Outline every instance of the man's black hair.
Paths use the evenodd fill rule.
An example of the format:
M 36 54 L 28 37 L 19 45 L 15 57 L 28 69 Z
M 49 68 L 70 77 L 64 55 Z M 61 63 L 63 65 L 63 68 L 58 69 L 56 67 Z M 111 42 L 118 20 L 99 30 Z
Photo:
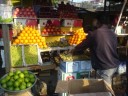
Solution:
M 100 25 L 105 24 L 109 25 L 110 24 L 109 15 L 104 13 L 105 14 L 100 14 L 102 13 L 98 14 L 95 16 L 95 19 L 97 19 L 99 24 L 102 24 Z

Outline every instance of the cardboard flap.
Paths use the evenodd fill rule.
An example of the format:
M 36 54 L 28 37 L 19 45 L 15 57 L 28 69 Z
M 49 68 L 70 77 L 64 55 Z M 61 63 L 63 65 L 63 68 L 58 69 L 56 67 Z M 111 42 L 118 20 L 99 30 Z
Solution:
M 67 93 L 68 91 L 68 81 L 58 81 L 57 84 L 56 88 L 55 93 Z
M 112 95 L 115 96 L 115 94 L 110 84 L 108 84 L 105 80 L 104 82 L 104 86 L 105 84 L 107 91 L 108 89 L 110 93 L 111 92 Z
M 69 85 L 69 93 L 74 94 L 84 93 L 88 93 L 103 92 L 108 92 L 108 90 L 106 90 L 106 86 L 105 88 L 103 80 L 99 79 L 100 80 L 89 79 L 91 80 L 85 79 L 83 80 L 73 80 L 68 82 L 70 82 Z
M 86 93 L 90 93 L 105 92 L 109 92 L 115 96 L 114 93 L 114 92 L 111 87 L 111 86 L 108 85 L 104 80 L 100 79 L 81 79 L 77 80 L 63 81 L 58 81 L 57 88 L 56 86 L 56 91 L 54 92 L 59 93 L 64 93 L 77 94 Z

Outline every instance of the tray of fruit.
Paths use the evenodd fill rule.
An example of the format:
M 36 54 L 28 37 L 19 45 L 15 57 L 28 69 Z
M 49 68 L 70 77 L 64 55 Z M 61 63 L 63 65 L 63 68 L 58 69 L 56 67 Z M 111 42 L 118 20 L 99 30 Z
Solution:
M 22 71 L 18 70 L 14 72 L 10 72 L 4 75 L 0 80 L 0 85 L 1 89 L 2 89 L 7 92 L 10 93 L 21 93 L 26 91 L 32 88 L 35 84 L 37 80 L 37 79 L 36 75 L 31 72 L 26 70 L 24 71 Z

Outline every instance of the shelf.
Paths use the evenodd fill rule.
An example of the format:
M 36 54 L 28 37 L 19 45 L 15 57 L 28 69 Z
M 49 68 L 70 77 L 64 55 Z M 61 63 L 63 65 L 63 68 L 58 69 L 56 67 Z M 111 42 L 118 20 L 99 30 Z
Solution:
M 75 46 L 70 46 L 68 47 L 57 47 L 45 49 L 40 49 L 40 52 L 52 51 L 63 50 L 67 50 L 75 48 L 73 47 Z
M 6 24 L 9 25 L 14 23 L 12 22 L 8 23 L 4 23 L 0 22 L 1 26 L 3 23 L 3 25 Z
M 23 67 L 14 67 L 10 69 L 12 70 L 38 70 L 38 69 L 42 70 L 46 70 L 55 69 L 56 67 L 56 65 L 54 64 L 49 64 L 47 65 L 41 65 L 43 66 L 39 65 L 36 65 Z
M 128 34 L 117 34 L 118 37 L 121 37 L 128 36 Z
M 39 18 L 27 17 L 15 17 L 12 19 L 37 19 Z
M 128 46 L 119 46 L 116 48 L 128 48 Z
M 74 34 L 61 34 L 59 35 L 42 35 L 43 37 L 47 37 L 58 36 L 72 36 Z
M 81 20 L 83 19 L 75 18 L 38 18 L 26 17 L 13 17 L 13 19 L 59 19 L 57 20 L 66 19 L 77 20 Z

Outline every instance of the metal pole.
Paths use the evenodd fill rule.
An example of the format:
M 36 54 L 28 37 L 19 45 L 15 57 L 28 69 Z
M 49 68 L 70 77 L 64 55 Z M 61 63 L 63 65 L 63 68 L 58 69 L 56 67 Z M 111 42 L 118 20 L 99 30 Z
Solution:
M 9 31 L 9 25 L 7 24 L 2 24 L 2 33 L 3 37 L 4 49 L 4 55 L 5 63 L 5 67 L 6 73 L 10 71 L 11 67 L 11 63 L 10 52 L 10 44 Z
M 124 0 L 124 3 L 122 8 L 120 14 L 117 24 L 115 30 L 115 34 L 117 29 L 117 28 L 121 19 L 123 12 L 127 2 L 127 0 Z
M 105 0 L 104 3 L 104 11 L 106 11 L 106 4 L 107 0 Z

